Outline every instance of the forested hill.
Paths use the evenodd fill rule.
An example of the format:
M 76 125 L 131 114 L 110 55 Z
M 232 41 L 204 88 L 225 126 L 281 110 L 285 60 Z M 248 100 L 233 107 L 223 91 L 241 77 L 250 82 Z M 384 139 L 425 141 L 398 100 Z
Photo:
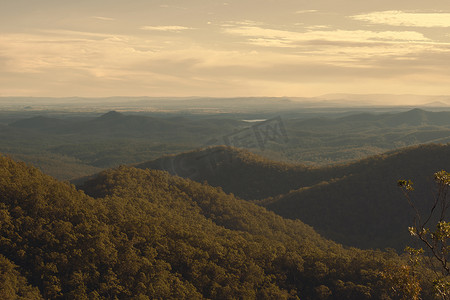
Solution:
M 40 116 L 33 117 L 20 120 L 10 123 L 9 127 L 58 136 L 70 134 L 75 137 L 89 137 L 96 136 L 100 138 L 111 137 L 143 138 L 148 137 L 168 140 L 172 138 L 183 139 L 188 140 L 193 138 L 198 139 L 202 134 L 217 135 L 224 134 L 245 123 L 241 121 L 215 119 L 195 120 L 178 116 L 168 117 L 153 117 L 141 115 L 128 115 L 115 111 L 111 111 L 95 118 L 71 119 L 63 120 L 56 118 Z
M 405 112 L 377 114 L 367 113 L 358 113 L 347 116 L 336 118 L 313 118 L 305 120 L 299 120 L 294 123 L 297 128 L 301 128 L 320 127 L 320 126 L 327 127 L 331 125 L 334 126 L 352 126 L 359 125 L 363 127 L 372 127 L 374 126 L 388 128 L 392 128 L 404 126 L 418 126 L 422 125 L 433 126 L 450 125 L 450 111 L 445 111 L 435 112 L 423 110 L 423 109 L 416 108 Z
M 211 185 L 221 187 L 226 192 L 247 200 L 258 200 L 286 193 L 299 188 L 311 186 L 324 181 L 344 176 L 358 167 L 354 165 L 344 165 L 325 167 L 315 167 L 298 164 L 292 164 L 274 161 L 253 153 L 247 150 L 224 146 L 215 146 L 196 150 L 175 155 L 164 156 L 155 160 L 134 165 L 138 168 L 144 169 L 148 168 L 168 171 L 171 174 L 201 182 L 206 181 Z
M 298 164 L 293 164 L 277 162 L 252 153 L 246 150 L 223 146 L 211 147 L 183 153 L 176 155 L 165 156 L 155 160 L 135 165 L 135 167 L 165 170 L 174 175 L 192 179 L 199 182 L 207 181 L 211 186 L 220 186 L 227 192 L 248 200 L 261 199 L 287 193 L 292 190 L 312 186 L 321 182 L 335 180 L 351 174 L 370 173 L 376 171 L 385 174 L 391 174 L 395 177 L 409 177 L 421 180 L 430 176 L 438 169 L 444 168 L 450 164 L 450 144 L 428 144 L 409 147 L 373 156 L 347 164 L 334 165 L 325 167 L 314 167 Z M 432 173 L 426 174 L 427 171 Z
M 400 259 L 393 253 L 348 249 L 322 238 L 310 227 L 299 221 L 286 220 L 263 208 L 226 194 L 219 189 L 170 175 L 165 172 L 124 167 L 106 171 L 84 185 L 86 194 L 65 183 L 61 183 L 33 168 L 0 156 L 0 295 L 4 299 L 161 299 L 388 299 L 411 298 L 416 285 Z M 423 299 L 432 299 L 429 288 L 424 281 Z M 398 282 L 405 283 L 391 289 Z
M 206 181 L 213 186 L 220 186 L 225 191 L 236 195 L 247 200 L 259 199 L 284 193 L 302 186 L 308 186 L 329 178 L 334 174 L 324 172 L 319 174 L 316 169 L 307 166 L 290 164 L 272 161 L 243 149 L 221 146 L 217 146 L 169 156 L 165 156 L 155 160 L 135 165 L 136 168 L 166 170 L 171 174 L 201 182 Z
M 104 114 L 96 113 L 67 113 L 47 111 L 0 112 L 0 152 L 10 154 L 16 159 L 31 163 L 50 175 L 62 180 L 70 180 L 95 173 L 103 169 L 153 160 L 165 155 L 179 153 L 207 146 L 223 144 L 240 147 L 247 147 L 249 151 L 265 156 L 274 160 L 294 162 L 312 166 L 327 166 L 338 163 L 346 163 L 407 146 L 433 142 L 450 142 L 450 112 L 432 112 L 416 109 L 404 112 L 376 113 L 374 109 L 362 114 L 354 111 L 293 111 L 284 113 L 275 118 L 273 114 L 223 114 L 219 113 L 209 114 L 131 112 L 124 113 L 113 111 Z M 277 189 L 269 189 L 265 183 L 261 190 L 254 189 L 239 195 L 247 199 L 255 199 L 287 192 L 301 186 L 293 182 L 285 186 L 277 183 Z M 302 184 L 313 184 L 318 180 L 328 180 L 330 176 L 322 172 L 301 172 L 298 176 L 302 176 Z M 289 178 L 281 176 L 282 181 L 289 182 Z M 238 183 L 233 190 L 242 190 Z M 331 174 L 332 178 L 342 176 L 339 174 Z M 194 157 L 196 162 L 205 158 Z M 217 178 L 218 185 L 223 181 Z M 206 175 L 211 181 L 213 176 Z
M 367 158 L 353 163 L 323 168 L 311 168 L 299 165 L 292 165 L 274 162 L 243 150 L 222 147 L 205 149 L 162 158 L 148 163 L 138 165 L 138 167 L 164 169 L 180 176 L 188 177 L 201 182 L 205 180 L 213 186 L 221 186 L 225 192 L 232 193 L 245 199 L 252 200 L 273 197 L 259 202 L 284 217 L 299 219 L 312 226 L 327 237 L 348 245 L 369 248 L 379 248 L 392 247 L 401 251 L 409 241 L 407 230 L 412 221 L 407 203 L 396 184 L 399 179 L 412 179 L 417 185 L 415 196 L 419 199 L 431 199 L 433 186 L 432 179 L 433 174 L 441 169 L 450 170 L 450 144 L 429 144 L 406 148 Z M 424 208 L 426 203 L 422 202 Z
M 423 211 L 431 209 L 436 191 L 433 179 L 433 174 L 441 170 L 450 170 L 450 144 L 444 145 L 429 144 L 405 149 L 370 158 L 348 166 L 352 168 L 344 177 L 318 184 L 266 200 L 265 206 L 283 216 L 294 219 L 298 218 L 310 225 L 327 237 L 345 244 L 366 248 L 376 248 L 393 247 L 401 251 L 410 242 L 407 234 L 407 228 L 413 224 L 412 210 L 397 185 L 398 179 L 411 179 L 415 185 L 415 190 L 412 196 L 418 207 Z

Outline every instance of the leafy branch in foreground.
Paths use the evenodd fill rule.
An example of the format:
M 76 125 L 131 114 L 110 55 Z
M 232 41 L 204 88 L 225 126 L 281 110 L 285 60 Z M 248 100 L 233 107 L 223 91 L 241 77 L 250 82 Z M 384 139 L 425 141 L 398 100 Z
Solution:
M 450 173 L 442 170 L 434 174 L 434 179 L 437 185 L 437 191 L 430 209 L 426 213 L 421 213 L 416 203 L 411 199 L 410 194 L 414 190 L 413 183 L 409 180 L 399 180 L 398 185 L 402 190 L 409 204 L 414 211 L 414 225 L 408 228 L 411 235 L 418 238 L 425 247 L 426 251 L 422 249 L 414 249 L 407 246 L 406 251 L 410 254 L 412 265 L 416 265 L 421 261 L 427 261 L 428 265 L 434 272 L 436 276 L 433 283 L 438 295 L 443 299 L 450 299 L 450 269 L 449 260 L 450 248 L 447 244 L 450 234 L 450 224 L 447 220 L 447 212 L 450 205 L 450 199 L 448 199 L 448 195 L 450 183 Z

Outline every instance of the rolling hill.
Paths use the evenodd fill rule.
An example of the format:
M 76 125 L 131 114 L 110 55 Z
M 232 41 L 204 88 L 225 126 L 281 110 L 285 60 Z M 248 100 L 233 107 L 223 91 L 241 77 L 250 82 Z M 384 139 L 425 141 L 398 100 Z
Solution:
M 16 121 L 9 124 L 10 127 L 30 130 L 48 134 L 71 135 L 79 138 L 85 136 L 90 137 L 95 136 L 100 138 L 117 137 L 152 138 L 160 140 L 170 140 L 174 138 L 182 139 L 183 135 L 185 140 L 192 138 L 198 139 L 198 136 L 206 133 L 211 135 L 218 134 L 225 134 L 226 130 L 245 125 L 242 121 L 208 119 L 204 120 L 196 120 L 180 117 L 155 117 L 139 115 L 128 115 L 115 111 L 114 110 L 89 120 L 63 120 L 54 118 L 39 116 Z
M 304 185 L 309 186 L 323 179 L 320 175 L 316 175 L 316 169 L 306 166 L 275 162 L 245 150 L 230 147 L 218 146 L 182 153 L 177 155 L 165 156 L 155 160 L 135 165 L 135 167 L 143 169 L 147 168 L 164 170 L 169 172 L 170 174 L 192 179 L 199 182 L 207 181 L 211 186 L 219 186 L 227 192 L 248 200 L 254 200 L 281 194 Z M 332 175 L 326 175 L 327 178 Z
M 285 217 L 301 219 L 329 238 L 348 245 L 352 245 L 364 248 L 380 248 L 391 247 L 401 250 L 409 243 L 406 235 L 408 226 L 413 225 L 412 210 L 396 184 L 399 179 L 411 179 L 415 184 L 415 190 L 413 196 L 421 212 L 431 208 L 436 191 L 433 180 L 433 174 L 439 170 L 450 170 L 450 144 L 442 145 L 431 144 L 408 148 L 366 159 L 360 162 L 342 168 L 349 168 L 349 172 L 343 177 L 317 184 L 307 188 L 303 188 L 263 201 L 267 208 Z
M 245 147 L 252 152 L 279 161 L 295 162 L 313 166 L 326 166 L 332 164 L 353 161 L 407 146 L 433 142 L 445 143 L 450 141 L 450 119 L 449 112 L 433 112 L 415 109 L 410 111 L 386 113 L 361 113 L 344 111 L 323 113 L 307 111 L 301 113 L 287 112 L 277 117 L 278 123 L 271 125 L 283 125 L 285 132 L 283 136 L 270 135 L 269 127 L 257 127 L 262 123 L 242 121 L 273 118 L 273 116 L 253 114 L 217 114 L 207 115 L 185 114 L 159 114 L 147 115 L 139 113 L 125 113 L 113 111 L 101 115 L 93 113 L 85 114 L 79 113 L 51 114 L 39 116 L 37 111 L 28 114 L 32 118 L 22 118 L 27 115 L 2 114 L 3 120 L 16 120 L 7 126 L 0 123 L 0 134 L 2 138 L 0 145 L 0 151 L 34 164 L 51 175 L 63 180 L 73 179 L 82 175 L 88 175 L 93 168 L 106 168 L 152 160 L 165 154 L 177 153 L 211 145 L 224 144 L 237 147 Z M 62 166 L 58 168 L 58 160 L 62 161 Z
M 405 273 L 404 262 L 392 252 L 366 251 L 353 248 L 347 249 L 318 235 L 312 228 L 299 221 L 287 220 L 254 204 L 236 198 L 208 185 L 172 176 L 165 172 L 124 167 L 106 171 L 85 183 L 83 192 L 66 183 L 59 182 L 34 168 L 0 156 L 0 278 L 6 278 L 0 284 L 0 294 L 6 299 L 59 299 L 63 298 L 90 299 L 195 299 L 396 299 L 400 297 L 412 297 L 419 290 L 407 288 L 416 284 L 418 278 Z M 425 299 L 431 299 L 431 291 L 424 280 L 422 295 Z M 393 290 L 393 281 L 409 284 Z
M 433 186 L 432 177 L 434 173 L 442 169 L 450 169 L 450 145 L 430 144 L 406 148 L 371 157 L 352 163 L 321 168 L 311 168 L 303 166 L 274 162 L 243 150 L 221 147 L 205 149 L 162 158 L 135 166 L 141 168 L 164 169 L 175 175 L 187 177 L 200 182 L 206 181 L 213 186 L 220 186 L 227 192 L 248 200 L 253 200 L 284 217 L 301 220 L 312 226 L 326 237 L 344 244 L 366 248 L 379 248 L 392 247 L 401 251 L 409 242 L 407 228 L 412 221 L 409 207 L 401 192 L 396 186 L 398 179 L 412 179 L 417 185 L 415 195 L 420 201 L 419 207 L 426 209 L 432 196 Z

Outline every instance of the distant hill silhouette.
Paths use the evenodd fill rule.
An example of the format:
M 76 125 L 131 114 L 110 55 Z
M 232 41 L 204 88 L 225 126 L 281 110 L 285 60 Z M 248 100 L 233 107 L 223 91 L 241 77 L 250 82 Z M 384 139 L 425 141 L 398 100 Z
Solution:
M 450 111 L 436 112 L 432 112 L 417 108 L 405 112 L 376 114 L 366 113 L 353 114 L 348 116 L 337 118 L 316 118 L 297 121 L 296 125 L 300 127 L 303 126 L 324 126 L 348 124 L 363 124 L 363 126 L 371 126 L 375 125 L 384 127 L 401 126 L 410 125 L 408 126 L 427 125 L 450 125 Z
M 228 133 L 234 128 L 245 125 L 245 122 L 230 120 L 217 120 L 215 119 L 195 120 L 179 117 L 171 117 L 165 118 L 135 115 L 128 115 L 115 111 L 111 111 L 100 116 L 88 121 L 69 121 L 40 116 L 17 121 L 8 125 L 11 127 L 25 129 L 44 133 L 59 134 L 74 134 L 84 136 L 117 137 L 149 137 L 162 139 L 181 138 L 184 136 L 188 139 L 192 137 L 198 138 L 201 134 L 218 135 Z
M 115 111 L 111 111 L 87 122 L 62 120 L 54 118 L 39 116 L 17 121 L 8 125 L 12 127 L 36 131 L 57 133 L 104 134 L 147 136 L 154 134 L 174 134 L 172 130 L 190 131 L 190 135 L 194 132 L 207 133 L 215 132 L 230 133 L 240 127 L 249 126 L 245 122 L 228 119 L 210 119 L 194 120 L 182 117 L 163 118 L 137 115 L 128 115 Z M 377 114 L 361 113 L 339 118 L 328 118 L 324 117 L 298 120 L 292 119 L 285 124 L 297 128 L 318 128 L 341 125 L 357 125 L 368 127 L 375 126 L 379 127 L 408 126 L 417 126 L 421 125 L 440 126 L 445 125 L 450 126 L 450 112 L 431 112 L 420 109 L 414 109 L 409 111 L 391 114 Z
M 99 117 L 98 120 L 117 120 L 127 117 L 124 114 L 116 111 L 111 111 L 109 112 L 104 114 Z
M 429 102 L 423 105 L 425 107 L 448 107 L 449 105 L 448 103 L 441 101 L 432 101 L 434 102 Z

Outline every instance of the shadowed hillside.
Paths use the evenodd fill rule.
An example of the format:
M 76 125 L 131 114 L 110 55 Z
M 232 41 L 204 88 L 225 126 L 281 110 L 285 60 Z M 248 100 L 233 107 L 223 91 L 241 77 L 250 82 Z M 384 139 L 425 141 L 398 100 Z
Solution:
M 85 184 L 84 189 L 91 197 L 34 169 L 1 156 L 0 161 L 0 234 L 0 275 L 16 282 L 10 290 L 0 283 L 0 295 L 16 299 L 16 295 L 38 299 L 39 293 L 46 299 L 72 298 L 77 299 L 149 299 L 238 299 L 396 299 L 400 296 L 409 298 L 413 291 L 404 288 L 393 293 L 391 277 L 413 285 L 416 279 L 403 272 L 402 261 L 393 253 L 348 249 L 324 239 L 300 221 L 286 220 L 256 205 L 230 196 L 215 188 L 161 172 L 124 167 L 106 171 Z M 424 299 L 431 299 L 429 286 L 424 282 Z
M 324 168 L 309 168 L 298 165 L 292 165 L 273 162 L 245 151 L 229 148 L 212 148 L 166 157 L 148 163 L 137 165 L 141 168 L 165 169 L 172 173 L 199 181 L 205 181 L 214 186 L 220 186 L 227 192 L 249 200 L 261 199 L 259 203 L 285 217 L 301 220 L 312 226 L 327 237 L 348 245 L 379 248 L 392 247 L 402 251 L 408 240 L 407 228 L 412 222 L 407 203 L 396 184 L 398 179 L 410 179 L 417 183 L 415 196 L 422 199 L 431 199 L 433 190 L 432 174 L 442 169 L 450 169 L 450 144 L 445 145 L 432 144 L 407 148 L 368 158 L 354 163 Z M 422 203 L 421 207 L 426 207 L 428 203 Z
M 285 217 L 292 218 L 298 218 L 309 224 L 329 238 L 350 245 L 367 248 L 377 248 L 392 247 L 402 250 L 408 242 L 407 235 L 407 228 L 413 223 L 412 211 L 397 185 L 398 179 L 411 179 L 415 184 L 415 191 L 413 195 L 421 209 L 431 208 L 435 192 L 433 174 L 438 171 L 450 169 L 450 144 L 445 145 L 425 145 L 401 150 L 367 159 L 345 167 L 350 170 L 345 177 L 321 183 L 308 188 L 298 189 L 287 194 L 263 201 L 268 209 L 272 210 Z
M 113 111 L 100 115 L 96 113 L 72 113 L 60 114 L 36 111 L 17 115 L 4 113 L 0 114 L 0 135 L 0 152 L 10 154 L 19 159 L 32 163 L 48 174 L 63 180 L 71 180 L 78 177 L 91 174 L 97 168 L 107 168 L 153 160 L 164 155 L 183 152 L 206 146 L 225 145 L 242 148 L 276 161 L 295 162 L 310 166 L 321 167 L 358 160 L 373 155 L 409 146 L 432 142 L 439 143 L 450 142 L 450 112 L 433 112 L 415 109 L 404 112 L 380 113 L 357 113 L 349 111 L 313 112 L 286 112 L 277 116 L 265 114 L 213 114 L 209 115 L 182 113 L 125 113 Z M 260 198 L 267 195 L 268 189 L 247 193 L 245 197 Z M 287 186 L 289 190 L 279 185 L 283 193 L 300 186 L 292 183 Z M 314 178 L 308 182 L 312 184 L 317 179 L 329 179 L 309 173 Z M 277 189 L 271 196 L 279 194 Z
M 245 150 L 230 147 L 220 146 L 218 147 L 213 147 L 160 158 L 153 161 L 135 165 L 135 167 L 145 169 L 145 168 L 165 170 L 172 174 L 202 182 L 206 180 L 211 186 L 219 186 L 227 192 L 232 193 L 244 199 L 259 199 L 284 193 L 302 186 L 309 186 L 323 179 L 324 174 L 318 175 L 316 169 L 300 165 L 292 165 L 285 163 L 275 162 Z

